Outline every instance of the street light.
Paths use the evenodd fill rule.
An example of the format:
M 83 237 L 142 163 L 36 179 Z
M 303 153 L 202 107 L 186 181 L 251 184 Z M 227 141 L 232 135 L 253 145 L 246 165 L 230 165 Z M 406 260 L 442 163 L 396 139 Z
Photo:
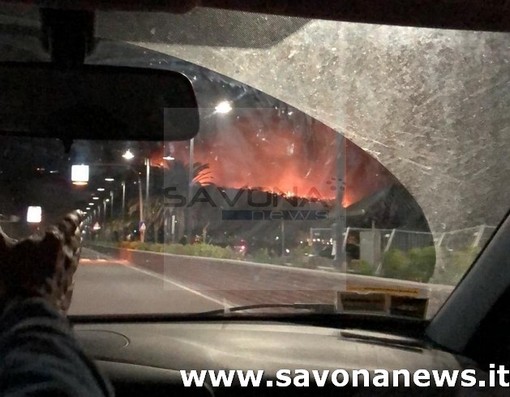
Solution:
M 127 160 L 131 160 L 135 157 L 133 153 L 132 153 L 129 148 L 122 156 L 123 158 Z
M 71 179 L 73 184 L 78 185 L 85 185 L 88 183 L 89 179 L 89 166 L 87 165 L 82 164 L 80 165 L 72 165 L 71 170 Z
M 27 223 L 40 223 L 42 219 L 42 208 L 39 206 L 29 206 L 27 212 L 27 214 L 26 219 Z
M 143 189 L 140 173 L 136 171 L 132 165 L 127 165 L 128 169 L 136 175 L 136 180 L 135 184 L 138 184 L 138 190 L 140 214 L 140 226 L 144 219 L 144 214 Z M 108 187 L 109 192 L 110 190 L 109 198 L 103 201 L 102 200 L 102 205 L 98 205 L 95 209 L 93 216 L 97 213 L 100 218 L 101 209 L 104 216 L 106 211 L 106 203 L 110 203 L 112 216 L 113 218 L 114 198 L 114 187 Z M 122 190 L 122 218 L 125 219 L 126 211 L 126 194 L 127 178 L 121 182 Z M 146 167 L 146 198 L 148 202 L 149 196 L 150 174 L 150 160 L 146 157 L 144 163 Z M 135 158 L 135 156 L 129 148 L 121 155 L 124 159 L 129 161 Z M 97 196 L 94 196 L 90 199 L 96 202 L 89 202 L 89 206 L 93 206 L 95 204 L 100 204 L 96 201 L 103 199 Z M 104 182 L 114 182 L 116 178 L 110 177 L 105 177 Z M 96 189 L 99 192 L 104 192 L 108 189 L 104 187 L 100 187 Z M 98 166 L 104 166 L 108 164 L 95 164 Z M 116 165 L 121 165 L 117 163 Z
M 215 113 L 224 114 L 226 114 L 232 111 L 232 106 L 230 102 L 228 101 L 222 101 L 218 103 L 215 108 Z

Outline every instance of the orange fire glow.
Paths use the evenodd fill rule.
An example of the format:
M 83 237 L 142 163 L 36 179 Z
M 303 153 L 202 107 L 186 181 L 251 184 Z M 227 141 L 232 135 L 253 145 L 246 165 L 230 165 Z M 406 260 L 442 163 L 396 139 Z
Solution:
M 209 182 L 227 188 L 256 188 L 266 191 L 273 191 L 290 196 L 311 197 L 332 200 L 337 194 L 337 170 L 338 136 L 336 132 L 323 124 L 314 122 L 306 126 L 307 131 L 297 130 L 291 122 L 275 116 L 271 123 L 264 123 L 270 126 L 262 129 L 254 127 L 253 118 L 242 117 L 227 125 L 195 138 L 194 153 L 194 162 L 208 164 L 210 173 Z M 360 148 L 347 140 L 345 146 L 345 189 L 342 202 L 343 206 L 347 207 L 393 183 L 395 179 L 380 163 Z M 189 142 L 174 142 L 170 144 L 175 161 L 189 164 Z M 154 153 L 151 160 L 152 165 L 171 169 L 172 161 L 162 160 L 162 153 Z

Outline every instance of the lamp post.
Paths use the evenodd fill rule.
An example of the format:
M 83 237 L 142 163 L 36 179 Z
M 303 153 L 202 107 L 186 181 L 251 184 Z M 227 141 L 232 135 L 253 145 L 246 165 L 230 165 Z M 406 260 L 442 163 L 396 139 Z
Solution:
M 114 215 L 114 193 L 112 189 L 110 192 L 110 214 L 113 221 Z
M 139 199 L 139 212 L 140 216 L 139 223 L 139 228 L 141 227 L 144 221 L 144 208 L 142 188 L 141 179 L 137 172 L 138 181 Z M 149 197 L 150 177 L 150 162 L 149 158 L 144 158 L 144 164 L 146 168 L 146 197 L 145 199 L 147 207 L 146 210 L 146 215 L 149 211 L 148 206 Z M 133 153 L 129 149 L 121 156 L 125 159 L 129 161 L 135 157 Z M 140 237 L 141 241 L 144 241 L 144 233 L 140 233 Z
M 138 179 L 137 184 L 138 184 L 139 202 L 139 206 L 140 224 L 143 222 L 144 218 L 143 197 L 142 190 L 142 186 L 141 179 L 138 175 Z
M 107 199 L 104 199 L 103 202 L 103 225 L 107 224 L 106 223 L 106 213 L 107 203 Z
M 189 156 L 188 179 L 188 193 L 187 202 L 190 203 L 193 192 L 193 185 L 194 163 L 194 138 L 190 139 Z M 192 236 L 192 230 L 191 207 L 186 205 L 186 231 L 188 242 L 191 242 Z
M 150 194 L 150 159 L 145 156 L 144 161 L 146 177 L 145 184 L 145 204 L 144 202 L 142 180 L 139 172 L 130 165 L 127 166 L 130 171 L 136 173 L 136 183 L 138 187 L 139 215 L 139 228 L 144 221 L 144 216 L 148 215 L 150 210 L 149 206 Z M 74 184 L 87 184 L 89 177 L 89 165 L 79 164 L 81 165 L 73 165 L 72 172 L 72 179 Z M 126 187 L 127 182 L 126 179 L 121 183 L 122 189 L 122 196 L 121 200 L 122 212 L 122 219 L 125 219 L 126 215 Z M 136 157 L 128 148 L 122 156 L 125 160 L 130 161 Z M 114 217 L 114 192 L 112 188 L 110 192 L 109 202 L 111 203 L 111 216 Z M 103 201 L 103 217 L 106 222 L 106 203 Z M 112 165 L 119 166 L 122 164 L 105 164 L 91 164 L 94 166 L 110 166 Z M 100 217 L 100 204 L 93 213 L 92 217 L 96 212 L 99 219 Z M 107 182 L 114 182 L 115 178 L 109 177 L 104 179 Z M 173 160 L 173 157 L 167 156 L 164 160 Z M 106 189 L 102 188 L 98 191 L 102 192 Z
M 86 164 L 73 165 L 71 171 L 71 178 L 74 185 L 86 185 L 89 181 L 89 170 L 90 166 L 104 167 L 107 166 L 119 166 L 126 167 L 126 165 L 119 163 L 110 164 L 106 163 Z M 113 190 L 110 190 L 109 198 L 103 200 L 103 206 L 99 203 L 95 207 L 90 216 L 98 221 L 106 222 L 106 216 L 107 202 L 111 202 L 111 216 L 114 217 L 114 194 Z M 136 174 L 138 189 L 140 212 L 140 223 L 143 221 L 144 211 L 141 179 L 138 172 L 129 164 L 127 168 L 132 172 Z M 122 181 L 122 218 L 125 219 L 126 191 L 126 181 Z M 122 157 L 127 160 L 134 158 L 134 155 L 128 150 Z M 114 178 L 109 177 L 105 178 L 105 182 L 115 182 Z M 98 188 L 97 192 L 104 192 L 106 188 Z M 96 204 L 93 201 L 88 204 L 91 207 Z M 92 200 L 99 200 L 99 197 L 93 197 Z M 101 206 L 103 209 L 103 213 L 101 217 Z
M 343 241 L 343 234 L 346 227 L 345 210 L 343 206 L 343 202 L 346 185 L 346 150 L 345 137 L 337 132 L 337 141 L 336 174 L 337 178 L 336 189 L 336 212 L 337 216 L 335 220 L 333 238 L 334 236 L 335 251 L 333 261 L 334 267 L 343 273 L 347 272 L 345 251 Z
M 129 167 L 130 170 L 136 173 L 137 178 L 136 183 L 138 187 L 138 194 L 139 216 L 139 228 L 144 220 L 144 206 L 142 186 L 142 182 L 140 177 L 138 173 L 133 169 Z M 121 183 L 122 189 L 122 201 L 121 205 L 122 209 L 122 217 L 123 221 L 126 217 L 126 182 L 125 180 Z M 113 194 L 112 196 L 112 215 L 113 213 Z
M 122 219 L 126 218 L 125 217 L 125 207 L 126 189 L 126 184 L 124 180 L 122 183 Z
M 138 189 L 138 194 L 139 216 L 139 228 L 144 220 L 144 205 L 142 183 L 141 179 L 138 173 L 133 168 L 129 167 L 130 170 L 136 174 L 136 182 Z M 126 179 L 121 183 L 122 189 L 122 203 L 121 201 L 122 213 L 121 217 L 124 221 L 126 218 Z M 112 196 L 112 215 L 113 213 L 113 194 Z
M 145 187 L 146 194 L 145 201 L 146 209 L 146 213 L 147 217 L 149 215 L 150 207 L 149 201 L 150 191 L 150 160 L 149 158 L 145 158 L 144 160 L 146 168 L 146 189 Z

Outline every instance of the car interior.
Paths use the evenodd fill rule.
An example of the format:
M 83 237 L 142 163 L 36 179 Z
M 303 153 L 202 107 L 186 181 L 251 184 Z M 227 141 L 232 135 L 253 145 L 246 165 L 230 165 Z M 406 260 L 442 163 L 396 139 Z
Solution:
M 133 171 L 101 204 L 74 180 L 75 203 L 56 188 L 50 192 L 55 208 L 46 216 L 49 223 L 77 205 L 91 206 L 85 222 L 83 264 L 116 260 L 119 269 L 136 262 L 138 274 L 153 277 L 152 291 L 167 289 L 152 310 L 127 310 L 128 305 L 153 299 L 133 287 L 120 271 L 105 290 L 92 286 L 88 295 L 77 289 L 69 318 L 80 343 L 111 381 L 117 396 L 197 395 L 202 396 L 257 395 L 445 395 L 507 395 L 504 389 L 418 388 L 337 387 L 329 382 L 324 386 L 273 388 L 278 369 L 354 370 L 360 368 L 451 370 L 476 369 L 485 378 L 490 364 L 510 366 L 510 260 L 508 254 L 510 238 L 509 190 L 504 190 L 510 169 L 506 164 L 510 77 L 508 36 L 510 29 L 510 7 L 507 2 L 358 0 L 317 2 L 200 0 L 182 1 L 42 1 L 32 2 L 0 1 L 0 44 L 5 52 L 0 63 L 0 125 L 6 165 L 26 156 L 22 148 L 7 157 L 7 148 L 30 144 L 47 150 L 45 160 L 59 152 L 59 165 L 84 164 L 79 154 L 94 153 L 103 163 L 89 178 L 116 181 Z M 470 59 L 454 60 L 448 46 L 454 42 L 491 66 L 499 60 L 498 78 L 491 75 L 479 86 L 495 95 L 491 101 L 473 105 L 498 115 L 498 120 L 475 125 L 488 130 L 464 138 L 473 146 L 479 145 L 491 166 L 474 153 L 465 154 L 478 166 L 471 168 L 458 160 L 478 194 L 473 207 L 491 212 L 492 229 L 483 242 L 469 230 L 467 245 L 480 247 L 455 283 L 432 285 L 431 273 L 401 281 L 398 276 L 368 285 L 364 275 L 343 277 L 353 263 L 364 264 L 368 232 L 386 221 L 382 238 L 389 248 L 405 217 L 406 228 L 437 247 L 452 234 L 446 229 L 433 235 L 454 207 L 475 224 L 490 224 L 454 198 L 463 181 L 454 171 L 448 178 L 449 190 L 433 183 L 434 171 L 425 167 L 437 161 L 431 157 L 419 164 L 401 153 L 405 145 L 386 122 L 392 114 L 355 113 L 378 92 L 363 71 L 367 64 L 351 66 L 360 73 L 343 77 L 349 86 L 368 84 L 364 98 L 346 99 L 345 109 L 333 114 L 320 97 L 345 96 L 334 83 L 314 86 L 312 77 L 301 87 L 277 78 L 295 58 L 311 59 L 299 71 L 320 75 L 325 67 L 360 55 L 348 34 L 335 37 L 340 50 L 335 59 L 299 52 L 304 30 L 316 33 L 307 45 L 326 52 L 316 40 L 335 33 L 337 24 L 360 27 L 376 52 L 379 28 L 399 28 L 384 39 L 402 46 L 394 68 L 401 79 L 387 84 L 426 86 L 426 77 L 412 73 L 412 42 L 399 43 L 399 32 L 423 32 L 429 45 L 445 45 L 430 56 L 465 65 Z M 193 173 L 193 151 L 200 174 L 193 183 L 210 186 L 206 178 L 234 178 L 232 170 L 219 172 L 207 150 L 197 147 L 208 126 L 207 113 L 229 113 L 255 130 L 261 120 L 277 120 L 283 111 L 296 117 L 291 125 L 306 125 L 332 134 L 345 113 L 345 132 L 355 141 L 335 140 L 315 144 L 323 150 L 352 151 L 367 164 L 374 158 L 373 172 L 385 179 L 377 187 L 391 203 L 381 211 L 377 193 L 358 203 L 354 192 L 342 215 L 359 223 L 349 228 L 359 234 L 341 233 L 348 225 L 338 220 L 327 227 L 309 227 L 323 216 L 317 199 L 305 202 L 315 218 L 298 233 L 285 218 L 261 221 L 251 236 L 239 232 L 250 227 L 244 211 L 225 211 L 225 190 L 197 190 L 191 204 L 197 204 L 196 217 L 188 217 L 187 207 L 171 211 L 171 232 L 159 240 L 141 203 L 160 194 L 149 188 L 149 176 L 163 185 L 164 172 L 148 158 L 137 169 L 115 171 L 108 153 L 119 155 L 129 148 L 173 148 L 167 159 L 190 153 L 189 163 L 182 166 L 182 174 Z M 264 370 L 264 387 L 216 386 L 208 379 L 202 387 L 185 387 L 180 370 Z M 210 245 L 229 251 L 232 256 L 215 258 L 201 264 L 188 252 L 194 244 L 184 242 L 170 261 L 163 246 L 171 239 L 172 246 L 187 235 L 188 222 L 198 222 L 196 241 L 204 242 L 212 235 Z M 259 157 L 248 152 L 253 141 L 238 127 L 242 139 L 225 138 L 219 161 L 252 159 L 253 164 L 268 164 L 280 155 L 277 142 Z M 464 120 L 431 122 L 423 135 L 438 134 L 442 140 L 439 146 L 424 144 L 430 152 L 455 151 L 467 123 L 479 121 L 465 114 Z M 122 211 L 133 217 L 135 225 L 121 248 L 98 241 L 104 228 L 101 217 L 114 216 L 114 206 L 120 206 L 122 195 Z M 290 257 L 309 236 L 318 249 L 306 257 L 318 267 L 293 270 L 291 264 L 269 262 L 270 255 Z M 451 103 L 440 88 L 449 84 L 449 75 L 437 88 L 437 98 L 410 98 L 410 109 L 417 109 L 435 99 L 452 112 L 465 104 Z M 189 201 L 192 182 L 180 178 L 164 196 L 174 204 Z M 258 172 L 242 169 L 255 181 L 247 192 L 247 201 L 262 200 L 253 187 L 267 175 L 276 175 L 284 162 Z M 226 217 L 244 217 L 229 229 L 233 242 L 228 243 L 206 205 Z M 260 249 L 252 236 L 271 236 L 266 262 L 252 263 Z M 287 143 L 289 124 L 275 122 L 271 132 Z M 383 142 L 358 128 L 359 119 L 388 138 Z M 149 254 L 133 244 L 146 238 L 161 248 Z M 126 288 L 126 297 L 113 310 L 109 303 L 119 288 Z M 404 115 L 401 127 L 421 124 L 420 115 Z M 416 181 L 394 168 L 423 171 L 423 178 Z M 226 93 L 239 101 L 233 111 L 226 102 L 213 106 Z M 278 43 L 288 43 L 289 50 L 275 56 L 270 49 Z M 392 160 L 384 161 L 380 152 L 393 143 Z M 476 175 L 478 168 L 494 170 L 494 179 Z M 342 167 L 336 156 L 331 164 L 322 161 L 316 168 Z M 287 289 L 301 300 L 314 293 L 314 301 L 287 300 Z M 343 238 L 346 258 L 340 262 L 337 248 Z M 333 185 L 331 199 L 348 200 Z M 409 134 L 408 141 L 420 146 L 425 138 Z M 1 214 L 2 228 L 18 227 Z M 435 214 L 435 207 L 422 205 L 426 201 L 443 208 L 443 213 Z M 482 196 L 495 185 L 500 186 L 494 196 Z M 374 71 L 374 79 L 389 80 L 388 75 Z M 267 77 L 258 87 L 249 85 L 263 75 Z M 289 100 L 306 96 L 301 107 Z M 219 121 L 213 127 L 220 131 L 229 129 Z M 459 134 L 449 137 L 448 128 L 458 128 Z M 360 190 L 367 175 L 358 174 Z M 234 182 L 230 188 L 240 189 L 244 182 Z M 478 52 L 480 39 L 489 44 Z M 434 35 L 436 31 L 446 32 L 446 39 Z M 317 244 L 331 231 L 324 246 Z M 500 148 L 484 152 L 483 145 Z M 463 93 L 471 89 L 468 83 L 462 84 Z M 0 175 L 9 168 L 2 162 Z M 2 213 L 9 211 L 0 199 Z M 221 267 L 222 276 L 212 280 Z M 254 101 L 262 110 L 252 110 Z

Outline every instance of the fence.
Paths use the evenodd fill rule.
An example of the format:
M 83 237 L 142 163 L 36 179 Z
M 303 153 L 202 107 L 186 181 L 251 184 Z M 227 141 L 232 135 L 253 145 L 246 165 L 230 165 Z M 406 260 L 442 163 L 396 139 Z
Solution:
M 386 252 L 392 249 L 397 249 L 403 251 L 408 251 L 414 248 L 421 248 L 433 246 L 451 251 L 456 251 L 468 248 L 479 248 L 483 247 L 495 231 L 496 227 L 487 225 L 480 225 L 473 227 L 446 232 L 434 233 L 397 229 L 377 229 L 381 234 L 381 251 Z M 332 241 L 332 230 L 329 228 L 310 228 L 310 238 L 313 242 L 318 241 Z M 353 234 L 358 234 L 363 231 L 369 231 L 374 229 L 348 227 L 343 235 L 343 248 L 345 248 L 349 236 Z
M 475 248 L 480 248 L 484 246 L 490 238 L 496 229 L 496 226 L 481 225 L 475 227 L 467 228 L 454 231 L 440 233 L 436 233 L 435 236 L 436 247 L 442 247 L 450 251 L 454 251 L 470 247 Z

